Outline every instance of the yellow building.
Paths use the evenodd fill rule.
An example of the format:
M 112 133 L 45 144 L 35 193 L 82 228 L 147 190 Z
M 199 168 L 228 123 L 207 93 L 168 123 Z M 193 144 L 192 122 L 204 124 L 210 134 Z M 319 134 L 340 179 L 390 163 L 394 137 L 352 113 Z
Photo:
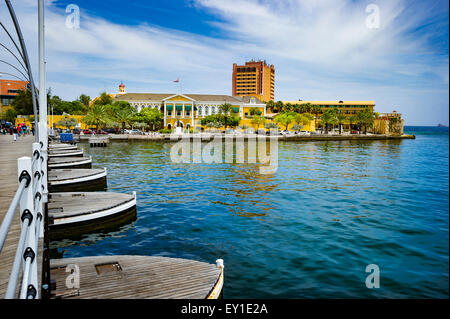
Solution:
M 321 110 L 318 116 L 328 109 L 336 109 L 346 115 L 350 116 L 358 113 L 358 112 L 368 108 L 373 112 L 375 105 L 375 101 L 282 101 L 285 105 L 289 103 L 293 105 L 297 104 L 301 105 L 310 104 L 314 106 L 320 106 Z
M 77 122 L 77 124 L 75 127 L 71 127 L 71 129 L 87 129 L 88 125 L 83 122 L 83 120 L 85 116 L 83 115 L 51 115 L 47 116 L 47 123 L 49 128 L 55 128 L 66 129 L 68 128 L 57 124 L 59 121 L 70 118 L 74 118 Z M 18 116 L 15 121 L 16 126 L 21 123 L 25 124 L 31 128 L 34 122 L 34 116 Z
M 172 129 L 179 127 L 186 129 L 201 128 L 201 119 L 209 115 L 219 114 L 221 104 L 231 104 L 232 108 L 231 115 L 235 115 L 241 118 L 241 124 L 246 124 L 251 121 L 252 113 L 264 117 L 266 114 L 266 105 L 255 97 L 243 97 L 223 95 L 201 94 L 175 94 L 153 93 L 124 93 L 125 86 L 118 88 L 124 91 L 119 94 L 115 95 L 115 101 L 124 101 L 128 102 L 139 112 L 144 108 L 155 108 L 160 110 L 163 114 L 163 123 L 165 128 Z

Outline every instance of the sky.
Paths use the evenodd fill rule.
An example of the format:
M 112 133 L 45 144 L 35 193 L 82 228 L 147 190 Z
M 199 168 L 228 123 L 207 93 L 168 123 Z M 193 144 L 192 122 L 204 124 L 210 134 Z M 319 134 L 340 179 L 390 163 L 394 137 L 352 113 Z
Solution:
M 47 86 L 52 88 L 52 93 L 64 99 L 73 100 L 83 93 L 94 97 L 103 91 L 116 93 L 121 82 L 125 83 L 127 92 L 177 93 L 179 88 L 173 81 L 179 77 L 183 93 L 232 94 L 232 63 L 243 64 L 250 59 L 263 60 L 275 66 L 275 100 L 375 100 L 377 112 L 390 112 L 394 110 L 403 114 L 406 125 L 449 125 L 449 13 L 447 1 L 387 0 L 383 1 L 321 0 L 130 0 L 68 0 L 46 0 L 46 52 Z M 22 28 L 36 81 L 38 77 L 37 14 L 37 0 L 11 0 Z M 12 33 L 13 27 L 5 3 L 0 1 L 0 20 Z M 80 9 L 79 28 L 73 28 L 72 12 L 67 13 L 66 9 L 71 3 Z M 0 60 L 15 62 L 6 50 L 0 47 Z M 0 28 L 0 42 L 12 50 L 13 46 Z M 18 73 L 4 63 L 0 63 L 0 72 Z

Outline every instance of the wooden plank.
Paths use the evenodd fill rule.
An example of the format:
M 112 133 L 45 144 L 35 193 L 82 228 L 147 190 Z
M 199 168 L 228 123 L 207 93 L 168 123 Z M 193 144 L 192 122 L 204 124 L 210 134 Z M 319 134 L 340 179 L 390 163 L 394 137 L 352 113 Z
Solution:
M 4 216 L 9 206 L 18 187 L 17 176 L 17 158 L 25 156 L 32 157 L 32 144 L 34 141 L 34 136 L 22 136 L 18 138 L 17 142 L 13 142 L 13 137 L 9 135 L 0 135 L 0 207 L 0 222 L 3 221 Z M 17 211 L 12 223 L 11 228 L 0 256 L 0 298 L 3 298 L 6 291 L 10 273 L 14 259 L 21 228 L 19 212 Z M 38 262 L 39 282 L 40 283 L 40 276 L 42 268 L 42 252 L 43 242 L 41 239 L 39 242 Z
M 99 256 L 95 257 L 70 258 L 51 261 L 52 273 L 57 285 L 54 293 L 67 298 L 186 298 L 205 298 L 213 288 L 220 275 L 220 270 L 215 265 L 202 262 L 175 258 L 144 256 Z M 80 287 L 76 293 L 65 288 L 66 275 L 59 267 L 64 267 L 69 264 L 77 264 L 80 270 Z M 116 262 L 120 265 L 122 270 L 98 275 L 95 265 Z

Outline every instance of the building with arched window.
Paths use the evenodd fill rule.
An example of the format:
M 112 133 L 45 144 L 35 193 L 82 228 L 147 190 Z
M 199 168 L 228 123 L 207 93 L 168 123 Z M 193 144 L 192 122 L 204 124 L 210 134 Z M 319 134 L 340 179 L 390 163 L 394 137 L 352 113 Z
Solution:
M 123 83 L 119 87 L 119 94 L 115 95 L 114 101 L 124 101 L 129 102 L 139 112 L 144 108 L 155 108 L 160 110 L 164 116 L 164 127 L 172 129 L 178 127 L 189 128 L 193 128 L 199 125 L 201 119 L 210 115 L 218 114 L 222 104 L 232 104 L 231 114 L 239 117 L 245 122 L 246 116 L 249 121 L 250 113 L 265 116 L 266 112 L 266 105 L 256 97 L 244 97 L 224 95 L 202 94 L 182 94 L 160 93 L 126 93 Z M 250 112 L 252 108 L 254 111 Z

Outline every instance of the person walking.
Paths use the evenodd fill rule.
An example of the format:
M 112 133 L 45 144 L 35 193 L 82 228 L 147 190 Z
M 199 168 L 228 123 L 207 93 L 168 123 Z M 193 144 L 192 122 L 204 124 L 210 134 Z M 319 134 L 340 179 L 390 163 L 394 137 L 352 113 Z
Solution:
M 16 127 L 14 126 L 12 130 L 14 138 L 15 143 L 17 140 L 18 135 L 18 131 Z

